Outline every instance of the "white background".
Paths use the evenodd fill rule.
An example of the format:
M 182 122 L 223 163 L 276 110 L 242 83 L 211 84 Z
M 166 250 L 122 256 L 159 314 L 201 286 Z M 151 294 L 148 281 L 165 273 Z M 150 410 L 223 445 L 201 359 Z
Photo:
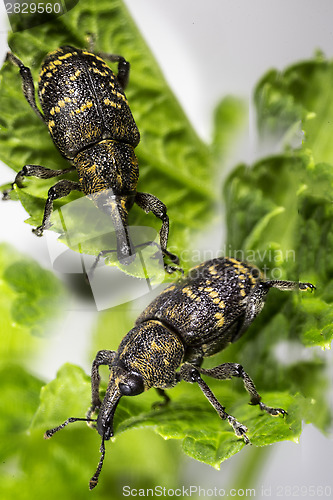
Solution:
M 210 138 L 212 112 L 217 101 L 227 94 L 248 98 L 250 103 L 254 85 L 267 69 L 273 67 L 282 69 L 290 63 L 311 57 L 318 48 L 331 58 L 333 54 L 333 0 L 127 0 L 125 1 L 159 63 L 168 81 L 200 136 L 206 140 Z M 299 445 L 287 442 L 272 446 L 270 458 L 264 465 L 259 483 L 272 488 L 272 498 L 276 497 L 274 490 L 276 485 L 291 486 L 329 485 L 333 488 L 332 472 L 333 450 L 332 441 L 326 438 L 311 426 L 306 426 Z M 30 254 L 46 267 L 50 267 L 46 243 L 32 235 L 30 227 L 22 222 L 27 216 L 18 203 L 0 203 L 0 221 L 1 240 L 10 242 L 18 249 Z M 251 459 L 251 448 L 246 450 L 224 463 L 219 471 L 189 459 L 183 482 L 199 484 L 203 487 L 226 487 L 233 476 L 237 477 L 237 469 L 247 467 L 247 461 Z M 60 336 L 55 342 L 54 355 L 39 370 L 44 377 L 51 378 L 64 360 L 82 364 L 81 353 L 69 348 L 62 354 L 60 347 L 62 340 Z M 248 141 L 235 151 L 235 161 L 242 160 L 250 163 L 259 154 L 255 142 L 255 134 L 250 126 Z M 66 329 L 78 323 L 78 314 L 88 333 L 95 316 L 93 312 L 74 311 L 67 320 Z M 1 26 L 0 31 L 0 57 L 7 51 L 5 42 L 7 26 L 3 3 L 0 3 Z M 0 184 L 12 180 L 13 173 L 3 166 L 0 171 Z M 261 497 L 258 484 L 256 498 Z M 311 498 L 310 493 L 301 498 Z M 332 359 L 331 353 L 324 353 Z

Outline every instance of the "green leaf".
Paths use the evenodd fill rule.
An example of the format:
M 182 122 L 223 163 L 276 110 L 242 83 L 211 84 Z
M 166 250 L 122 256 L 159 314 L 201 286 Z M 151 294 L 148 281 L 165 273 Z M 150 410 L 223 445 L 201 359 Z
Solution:
M 234 142 L 239 132 L 247 123 L 246 117 L 247 115 L 246 103 L 232 96 L 228 96 L 221 101 L 216 107 L 214 113 L 214 122 L 212 146 L 212 151 L 217 161 L 225 161 L 228 154 L 232 148 Z
M 331 143 L 331 139 L 333 132 L 333 124 L 332 120 L 333 110 L 333 91 L 331 82 L 333 77 L 333 61 L 326 59 L 319 51 L 314 59 L 297 63 L 289 67 L 282 72 L 271 70 L 262 78 L 255 90 L 255 102 L 257 110 L 258 127 L 262 139 L 268 139 L 273 136 L 277 139 L 285 137 L 286 141 L 293 145 L 290 136 L 300 143 L 301 137 L 296 123 L 300 124 L 304 135 L 302 149 L 306 149 L 312 156 L 314 163 L 326 162 L 333 164 L 333 153 Z M 293 130 L 295 134 L 290 134 Z
M 1 393 L 0 414 L 1 412 L 0 422 L 2 441 L 1 452 L 1 462 L 8 459 L 11 455 L 15 454 L 22 441 L 26 439 L 26 431 L 35 412 L 39 404 L 39 394 L 42 382 L 35 377 L 27 373 L 23 368 L 13 364 L 2 364 L 0 370 L 0 379 Z M 19 412 L 17 405 L 13 404 L 13 393 L 19 402 Z
M 23 259 L 15 262 L 7 267 L 3 274 L 3 279 L 6 283 L 13 291 L 17 297 L 13 302 L 11 311 L 13 320 L 19 324 L 30 328 L 33 334 L 45 333 L 44 322 L 50 322 L 55 311 L 59 311 L 60 307 L 64 305 L 63 291 L 63 287 L 51 272 L 41 269 L 39 265 L 27 259 Z
M 70 410 L 73 415 L 84 416 L 88 409 L 91 393 L 91 386 L 90 377 L 84 373 L 81 368 L 66 364 L 58 371 L 57 378 L 42 388 L 40 395 L 40 402 L 38 410 L 34 417 L 31 427 L 33 429 L 38 429 L 46 431 L 47 426 L 51 428 L 59 425 L 59 420 L 65 420 L 69 417 L 67 414 L 68 410 L 67 406 L 70 402 Z
M 185 397 L 185 387 L 183 391 L 183 402 L 179 404 L 175 398 L 169 408 L 148 413 L 122 421 L 117 429 L 118 433 L 133 427 L 137 428 L 148 425 L 153 427 L 155 431 L 165 439 L 181 439 L 183 449 L 189 456 L 219 469 L 222 462 L 241 450 L 245 445 L 243 440 L 236 437 L 228 423 L 221 420 L 203 396 L 198 387 L 195 394 L 193 390 L 193 401 Z M 282 406 L 288 410 L 288 417 L 274 419 L 268 415 L 263 415 L 258 408 L 248 406 L 248 397 L 239 391 L 228 388 L 215 391 L 222 403 L 227 405 L 227 411 L 248 427 L 248 436 L 254 446 L 262 446 L 285 440 L 297 441 L 301 431 L 302 414 L 304 409 L 303 398 L 293 397 L 286 393 L 263 393 L 264 400 L 273 405 Z M 131 409 L 125 401 L 126 409 L 130 414 Z
M 305 398 L 301 407 L 305 421 L 313 423 L 324 432 L 331 425 L 332 415 L 327 402 L 328 383 L 324 352 L 322 356 L 312 347 L 330 348 L 333 336 L 332 321 L 332 263 L 331 258 L 333 226 L 332 198 L 333 186 L 333 150 L 329 138 L 333 112 L 328 100 L 333 64 L 319 56 L 314 60 L 296 64 L 282 72 L 269 71 L 256 87 L 255 100 L 261 144 L 267 145 L 267 140 L 280 140 L 285 147 L 282 153 L 259 160 L 250 167 L 243 165 L 237 167 L 229 176 L 224 187 L 228 234 L 228 245 L 231 255 L 253 262 L 270 278 L 299 280 L 314 283 L 317 288 L 314 293 L 282 294 L 275 291 L 270 292 L 265 308 L 238 345 L 231 348 L 231 354 L 223 353 L 222 360 L 229 360 L 234 352 L 241 364 L 256 359 L 256 369 L 250 371 L 254 379 L 263 382 L 267 390 L 289 388 L 292 394 L 299 394 Z M 304 134 L 302 144 L 300 140 L 300 126 Z
M 47 52 L 66 44 L 82 47 L 87 46 L 86 33 L 93 33 L 96 40 L 95 52 L 121 53 L 131 64 L 130 82 L 126 93 L 141 134 L 141 142 L 136 150 L 140 167 L 140 177 L 138 190 L 154 194 L 166 204 L 170 220 L 170 231 L 169 248 L 176 253 L 193 248 L 198 231 L 214 221 L 214 205 L 219 193 L 213 176 L 216 172 L 210 148 L 200 140 L 168 86 L 152 55 L 121 1 L 117 0 L 82 0 L 70 12 L 48 23 L 11 35 L 8 42 L 12 50 L 31 70 L 36 83 L 40 66 Z M 69 165 L 61 156 L 53 144 L 46 127 L 29 106 L 22 93 L 18 68 L 6 62 L 1 71 L 0 96 L 1 117 L 0 138 L 1 159 L 17 172 L 27 163 L 42 165 L 49 168 L 65 168 Z M 26 221 L 33 225 L 40 225 L 48 189 L 56 182 L 53 180 L 26 179 L 24 189 L 16 189 L 17 196 L 31 217 Z M 83 218 L 69 215 L 69 223 L 74 223 L 81 235 L 85 253 L 96 255 L 111 242 L 102 238 L 93 240 Z M 162 223 L 151 214 L 147 215 L 136 206 L 130 211 L 129 226 L 151 226 L 158 233 Z M 241 107 L 235 99 L 224 105 L 224 127 L 228 121 L 232 124 L 225 135 L 228 141 L 242 115 Z M 74 192 L 67 197 L 55 202 L 55 210 L 81 196 Z M 62 234 L 64 230 L 58 219 L 54 218 L 52 229 Z M 118 265 L 116 254 L 110 254 L 108 262 Z M 62 241 L 70 245 L 68 238 L 63 236 Z M 76 173 L 65 176 L 75 180 Z M 223 132 L 217 137 L 223 141 Z
M 228 244 L 234 251 L 243 251 L 241 258 L 255 263 L 260 267 L 269 269 L 283 265 L 287 260 L 294 259 L 295 237 L 298 222 L 297 209 L 297 192 L 300 182 L 300 174 L 304 168 L 304 163 L 301 159 L 291 154 L 273 156 L 260 161 L 251 168 L 241 165 L 232 172 L 226 182 L 224 192 L 227 210 Z
M 140 403 L 137 398 L 123 398 L 117 408 L 115 419 L 115 437 L 111 445 L 118 440 L 123 432 L 136 429 L 138 434 L 143 427 L 151 428 L 164 439 L 181 439 L 184 452 L 194 458 L 218 468 L 220 463 L 243 448 L 244 441 L 236 437 L 228 423 L 221 420 L 205 398 L 198 387 L 184 383 L 172 391 L 172 401 L 167 408 L 152 410 L 151 406 L 157 397 L 151 394 L 142 395 Z M 262 446 L 286 439 L 297 441 L 301 431 L 301 423 L 304 412 L 304 398 L 300 396 L 293 397 L 285 392 L 272 392 L 263 394 L 265 401 L 277 406 L 282 406 L 288 410 L 288 417 L 275 419 L 261 412 L 259 408 L 248 405 L 248 398 L 244 390 L 224 387 L 221 391 L 221 386 L 216 392 L 220 400 L 227 405 L 228 411 L 249 428 L 248 435 L 253 445 Z M 57 378 L 43 388 L 41 394 L 41 403 L 32 425 L 32 429 L 45 429 L 57 425 L 68 418 L 68 406 L 70 406 L 71 415 L 84 416 L 90 397 L 89 378 L 76 366 L 66 365 L 58 373 Z M 83 424 L 75 423 L 72 427 Z M 85 433 L 92 432 L 86 428 Z
M 31 338 L 30 333 L 34 336 L 46 336 L 53 332 L 53 325 L 63 308 L 66 298 L 66 294 L 64 288 L 60 282 L 50 271 L 46 271 L 31 259 L 24 257 L 8 245 L 0 244 L 0 324 L 3 335 L 0 350 L 4 355 L 11 356 L 17 361 L 19 357 L 27 357 L 37 349 L 39 345 L 38 341 Z
M 111 487 L 120 488 L 129 483 L 124 470 L 124 463 L 131 471 L 131 486 L 142 488 L 146 485 L 151 487 L 164 481 L 174 487 L 178 484 L 177 473 L 179 458 L 173 443 L 162 442 L 150 432 L 142 430 L 135 432 L 135 439 L 132 432 L 128 432 L 126 436 L 120 436 L 115 442 L 107 443 L 107 457 L 104 464 L 102 478 L 96 490 L 97 498 L 107 498 Z M 82 498 L 89 498 L 88 482 L 94 472 L 98 462 L 99 456 L 100 437 L 95 430 L 88 427 L 81 421 L 70 425 L 46 442 L 43 448 L 45 455 L 49 454 L 49 462 L 56 461 L 53 471 L 57 478 L 51 476 L 51 471 L 44 470 L 44 477 L 61 484 L 68 478 L 71 482 L 71 487 L 67 494 L 70 499 L 75 492 Z M 42 388 L 40 396 L 40 404 L 30 426 L 30 432 L 40 438 L 46 430 L 63 422 L 70 416 L 84 417 L 89 407 L 91 398 L 90 379 L 81 368 L 66 363 L 59 371 L 56 378 Z M 40 486 L 37 491 L 44 491 Z M 150 448 L 153 452 L 147 453 Z

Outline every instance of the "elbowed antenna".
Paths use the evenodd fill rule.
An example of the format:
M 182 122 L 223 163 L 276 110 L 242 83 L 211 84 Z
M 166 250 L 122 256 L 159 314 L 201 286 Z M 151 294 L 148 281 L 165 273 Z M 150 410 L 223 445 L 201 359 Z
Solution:
M 97 431 L 101 435 L 102 439 L 100 449 L 101 456 L 95 473 L 89 481 L 89 489 L 92 490 L 97 486 L 99 477 L 101 472 L 105 456 L 105 441 L 110 439 L 113 435 L 113 420 L 116 409 L 122 394 L 118 386 L 115 382 L 115 376 L 114 367 L 110 375 L 110 379 L 105 396 L 101 405 L 96 422 Z M 113 376 L 111 375 L 113 370 Z
M 92 477 L 89 482 L 89 489 L 92 490 L 98 483 L 98 479 L 101 472 L 105 456 L 105 450 L 104 437 L 103 435 L 101 444 L 100 449 L 101 456 L 95 473 Z M 44 435 L 44 439 L 49 439 L 57 432 L 65 427 L 69 424 L 78 421 L 93 422 L 97 422 L 97 419 L 85 418 L 78 418 L 72 417 L 67 419 L 64 423 L 52 429 L 46 431 Z
M 95 473 L 92 477 L 89 482 L 89 489 L 91 490 L 95 488 L 97 486 L 98 482 L 99 476 L 101 472 L 105 456 L 105 449 L 104 438 L 103 436 L 101 444 L 100 449 L 101 456 Z
M 49 439 L 57 432 L 61 430 L 69 424 L 72 423 L 79 421 L 90 422 L 97 422 L 97 419 L 78 417 L 79 418 L 73 417 L 69 417 L 65 422 L 58 426 L 52 429 L 47 430 L 44 434 L 44 439 Z

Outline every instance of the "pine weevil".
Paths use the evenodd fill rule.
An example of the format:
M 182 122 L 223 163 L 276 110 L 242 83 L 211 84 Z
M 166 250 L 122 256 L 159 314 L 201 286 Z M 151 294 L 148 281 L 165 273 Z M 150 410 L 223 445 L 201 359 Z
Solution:
M 91 406 L 86 418 L 70 418 L 58 427 L 46 431 L 45 438 L 50 438 L 56 432 L 75 421 L 95 422 L 97 430 L 102 439 L 100 448 L 101 456 L 95 473 L 90 481 L 90 490 L 97 485 L 105 455 L 105 443 L 113 434 L 113 419 L 118 404 L 122 396 L 135 396 L 151 388 L 157 389 L 167 403 L 169 399 L 164 390 L 172 387 L 182 380 L 192 383 L 197 383 L 222 420 L 227 420 L 233 429 L 237 437 L 242 437 L 245 443 L 249 443 L 246 426 L 227 413 L 200 375 L 205 375 L 221 380 L 240 377 L 250 397 L 251 404 L 256 405 L 262 410 L 273 416 L 286 414 L 285 410 L 268 406 L 262 402 L 253 382 L 240 364 L 234 363 L 225 363 L 210 369 L 201 368 L 203 359 L 222 350 L 230 343 L 239 339 L 262 309 L 265 298 L 270 288 L 276 288 L 280 290 L 315 290 L 314 284 L 277 280 L 265 280 L 257 268 L 232 258 L 217 258 L 208 261 L 190 270 L 188 276 L 169 286 L 151 302 L 138 318 L 134 327 L 123 339 L 116 351 L 102 350 L 98 352 L 92 366 L 91 378 L 92 396 Z M 107 365 L 110 370 L 109 384 L 102 402 L 99 394 L 100 380 L 99 369 L 100 365 Z M 98 418 L 92 418 L 94 411 L 98 411 Z
M 147 213 L 151 212 L 163 222 L 160 232 L 160 244 L 163 255 L 169 258 L 174 265 L 179 263 L 178 257 L 167 250 L 169 223 L 166 206 L 154 195 L 136 191 L 139 175 L 138 163 L 134 150 L 140 140 L 140 135 L 124 92 L 129 76 L 130 65 L 122 56 L 103 54 L 104 58 L 118 64 L 117 76 L 99 55 L 69 46 L 63 46 L 48 54 L 42 64 L 39 77 L 38 94 L 42 112 L 36 104 L 34 84 L 30 70 L 12 53 L 7 53 L 7 59 L 19 68 L 24 96 L 31 107 L 47 126 L 53 142 L 63 156 L 73 165 L 67 169 L 54 170 L 38 165 L 25 165 L 17 174 L 11 189 L 4 191 L 2 199 L 8 199 L 13 186 L 23 187 L 23 179 L 29 176 L 45 179 L 57 177 L 72 171 L 77 170 L 79 181 L 62 179 L 49 189 L 42 224 L 32 231 L 38 236 L 42 236 L 44 230 L 50 227 L 54 201 L 68 195 L 72 190 L 80 191 L 91 197 L 96 206 L 112 218 L 117 237 L 117 258 L 126 265 L 133 260 L 134 254 L 127 228 L 128 212 L 135 203 Z M 171 273 L 178 267 L 165 264 L 165 269 Z M 109 252 L 109 250 L 101 250 L 97 259 Z

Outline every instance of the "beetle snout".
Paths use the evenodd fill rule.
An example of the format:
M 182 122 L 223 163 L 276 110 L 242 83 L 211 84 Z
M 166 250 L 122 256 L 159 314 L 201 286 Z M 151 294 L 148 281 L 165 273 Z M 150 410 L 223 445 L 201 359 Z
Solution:
M 111 376 L 109 384 L 104 398 L 98 414 L 96 426 L 97 430 L 101 437 L 105 440 L 109 440 L 113 435 L 113 421 L 115 412 L 120 399 L 122 395 L 118 388 L 118 384 L 115 383 L 114 377 Z
M 113 429 L 113 423 L 114 411 L 113 414 L 109 416 L 106 420 L 101 418 L 97 418 L 97 429 L 100 436 L 105 440 L 109 440 L 113 435 L 114 434 Z
M 123 234 L 117 234 L 118 241 L 117 242 L 117 252 L 118 260 L 119 260 L 121 264 L 126 265 L 126 266 L 131 264 L 134 260 L 136 256 L 135 251 L 134 251 L 130 240 L 128 234 L 128 232 L 123 231 Z
M 109 401 L 107 401 L 104 409 L 103 405 L 97 418 L 97 423 L 96 427 L 99 434 L 104 440 L 108 440 L 112 437 L 114 433 L 113 428 L 113 422 L 115 411 L 121 396 L 119 396 L 113 404 L 109 405 Z

